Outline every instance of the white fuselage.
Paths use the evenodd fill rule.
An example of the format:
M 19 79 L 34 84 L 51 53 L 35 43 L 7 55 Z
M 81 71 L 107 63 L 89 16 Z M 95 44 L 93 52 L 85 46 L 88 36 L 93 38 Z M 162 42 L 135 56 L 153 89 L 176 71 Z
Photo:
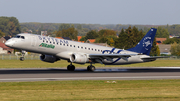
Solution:
M 83 43 L 74 41 L 67 40 L 54 38 L 52 37 L 43 36 L 32 34 L 27 34 L 23 33 L 18 35 L 26 37 L 24 38 L 12 38 L 7 41 L 6 44 L 10 47 L 18 49 L 42 54 L 51 55 L 55 56 L 59 58 L 69 60 L 71 55 L 71 54 L 75 53 L 80 54 L 87 54 L 85 55 L 92 54 L 139 54 L 137 53 L 120 49 L 117 49 L 110 47 L 101 46 L 87 43 Z M 147 55 L 137 55 L 126 58 L 114 58 L 110 61 L 107 59 L 103 59 L 103 64 L 112 65 L 126 64 L 135 63 L 146 62 L 148 61 L 144 61 L 140 58 L 145 57 L 150 57 Z

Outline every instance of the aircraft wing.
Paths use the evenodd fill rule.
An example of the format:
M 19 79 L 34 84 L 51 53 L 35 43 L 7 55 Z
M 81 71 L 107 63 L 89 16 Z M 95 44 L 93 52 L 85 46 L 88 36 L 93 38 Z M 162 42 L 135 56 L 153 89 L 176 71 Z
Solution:
M 89 57 L 92 58 L 106 57 L 115 58 L 128 57 L 134 56 L 138 54 L 89 54 Z
M 103 59 L 107 59 L 109 61 L 113 61 L 113 58 L 123 58 L 121 59 L 127 60 L 127 58 L 133 56 L 138 55 L 136 54 L 89 54 L 89 58 L 95 60 L 95 61 L 100 63 L 103 64 L 102 61 Z

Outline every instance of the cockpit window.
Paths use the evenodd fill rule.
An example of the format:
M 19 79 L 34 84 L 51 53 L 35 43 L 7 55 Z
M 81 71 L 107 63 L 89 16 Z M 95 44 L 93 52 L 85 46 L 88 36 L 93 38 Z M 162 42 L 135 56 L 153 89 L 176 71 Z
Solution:
M 23 36 L 20 37 L 23 39 L 25 39 L 25 37 Z
M 16 35 L 15 38 L 20 38 L 20 36 L 18 35 Z
M 25 39 L 25 37 L 23 36 L 17 35 L 13 38 L 18 38 Z

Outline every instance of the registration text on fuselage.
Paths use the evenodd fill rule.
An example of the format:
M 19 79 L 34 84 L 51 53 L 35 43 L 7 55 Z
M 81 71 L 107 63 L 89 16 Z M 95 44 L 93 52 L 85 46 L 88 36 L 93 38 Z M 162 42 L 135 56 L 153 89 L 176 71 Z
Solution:
M 69 44 L 69 42 L 67 40 L 54 38 L 52 37 L 39 36 L 38 35 L 39 40 L 43 40 L 48 41 L 59 43 Z

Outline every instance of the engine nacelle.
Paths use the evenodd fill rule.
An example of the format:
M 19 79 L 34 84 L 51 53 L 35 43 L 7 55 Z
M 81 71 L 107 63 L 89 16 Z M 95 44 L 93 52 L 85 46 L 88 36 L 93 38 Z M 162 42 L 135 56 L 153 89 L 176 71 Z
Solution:
M 46 62 L 53 63 L 59 60 L 58 58 L 52 55 L 43 55 L 43 53 L 40 57 L 40 60 Z
M 70 56 L 70 61 L 74 63 L 84 64 L 89 61 L 89 60 L 86 55 L 76 54 L 75 53 Z

